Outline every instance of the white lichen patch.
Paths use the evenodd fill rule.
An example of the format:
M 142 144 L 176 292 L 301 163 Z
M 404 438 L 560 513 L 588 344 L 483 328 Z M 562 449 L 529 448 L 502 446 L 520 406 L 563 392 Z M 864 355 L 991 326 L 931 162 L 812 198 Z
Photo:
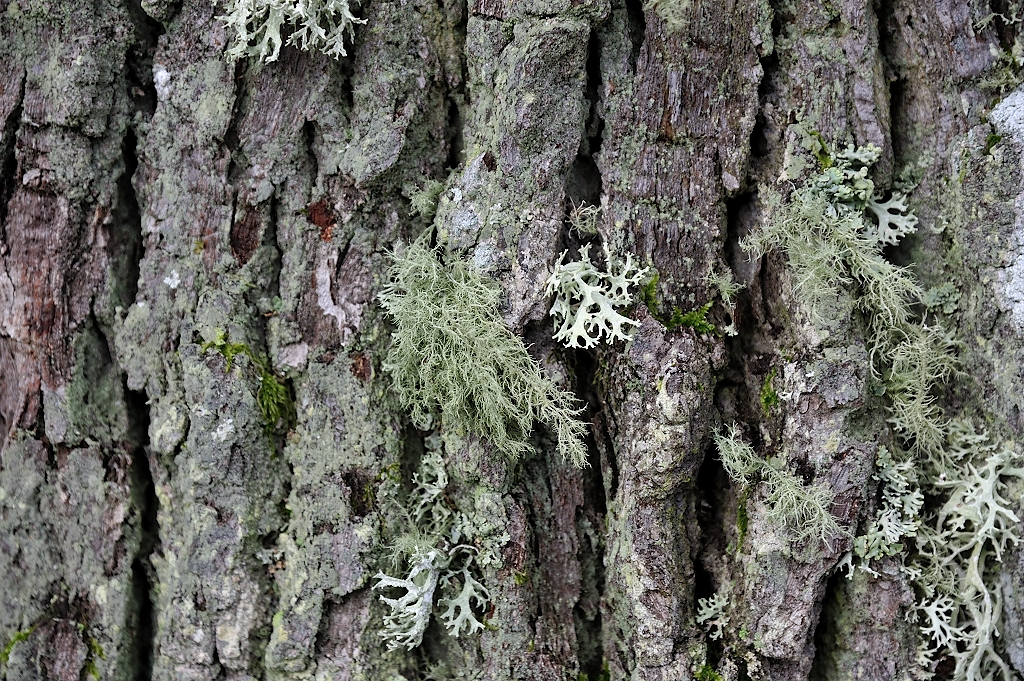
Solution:
M 589 258 L 590 243 L 579 249 L 580 260 L 566 263 L 562 262 L 567 252 L 563 252 L 555 269 L 546 282 L 545 294 L 556 296 L 550 313 L 555 323 L 554 338 L 568 347 L 589 348 L 601 341 L 630 340 L 632 332 L 640 323 L 621 314 L 618 310 L 631 304 L 634 298 L 629 292 L 629 286 L 639 284 L 647 274 L 648 268 L 637 268 L 627 253 L 625 261 L 620 261 L 606 248 L 607 272 L 601 272 Z
M 216 443 L 224 443 L 235 434 L 235 427 L 232 418 L 227 418 L 218 425 L 211 435 L 212 440 Z

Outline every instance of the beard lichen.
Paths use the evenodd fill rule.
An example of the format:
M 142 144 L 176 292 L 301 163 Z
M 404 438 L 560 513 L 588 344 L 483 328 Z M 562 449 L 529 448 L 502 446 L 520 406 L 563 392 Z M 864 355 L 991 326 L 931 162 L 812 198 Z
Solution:
M 531 449 L 528 439 L 536 421 L 545 424 L 557 438 L 557 448 L 562 457 L 579 467 L 586 466 L 585 425 L 577 417 L 581 410 L 575 406 L 575 397 L 544 375 L 521 339 L 509 330 L 498 313 L 499 288 L 464 261 L 456 257 L 443 264 L 434 251 L 417 241 L 393 257 L 390 280 L 378 298 L 396 326 L 384 366 L 402 406 L 409 410 L 414 424 L 426 431 L 438 418 L 443 428 L 461 434 L 475 433 L 487 439 L 500 452 L 515 461 Z
M 927 316 L 934 310 L 910 270 L 888 262 L 882 251 L 915 231 L 917 221 L 898 192 L 885 201 L 867 174 L 881 152 L 871 145 L 830 154 L 820 137 L 819 172 L 786 198 L 773 188 L 761 188 L 766 223 L 742 244 L 756 258 L 775 248 L 786 252 L 797 296 L 810 307 L 813 322 L 822 321 L 822 311 L 846 292 L 853 293 L 853 307 L 863 313 L 867 328 L 872 391 L 886 396 L 892 447 L 879 449 L 874 479 L 881 487 L 880 508 L 842 563 L 852 572 L 855 564 L 873 575 L 872 561 L 894 555 L 917 594 L 917 606 L 908 616 L 920 626 L 916 678 L 931 678 L 942 658 L 954 661 L 953 681 L 1011 680 L 1016 678 L 1000 654 L 998 642 L 1001 604 L 997 565 L 1008 546 L 1019 542 L 1015 527 L 1019 521 L 1005 496 L 1007 477 L 1024 477 L 1019 454 L 1011 445 L 996 445 L 967 420 L 947 418 L 936 394 L 939 386 L 958 374 L 957 343 L 952 334 Z

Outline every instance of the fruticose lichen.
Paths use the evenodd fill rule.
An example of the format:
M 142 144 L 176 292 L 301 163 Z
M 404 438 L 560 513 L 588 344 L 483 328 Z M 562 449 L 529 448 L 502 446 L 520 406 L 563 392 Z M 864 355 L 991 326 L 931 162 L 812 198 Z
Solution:
M 286 26 L 292 28 L 286 42 L 305 50 L 317 50 L 332 58 L 346 56 L 344 42 L 346 35 L 350 38 L 354 35 L 354 24 L 366 23 L 352 14 L 350 0 L 231 0 L 228 6 L 228 13 L 220 18 L 234 36 L 227 55 L 231 60 L 252 55 L 265 62 L 277 61 L 283 41 L 282 30 Z
M 786 252 L 798 295 L 810 305 L 814 320 L 820 322 L 822 311 L 849 292 L 867 324 L 871 379 L 875 392 L 888 396 L 887 406 L 894 444 L 878 450 L 875 480 L 881 484 L 881 505 L 864 534 L 855 538 L 852 553 L 843 561 L 851 571 L 855 564 L 874 574 L 871 561 L 897 555 L 919 598 L 913 615 L 922 631 L 918 655 L 921 676 L 930 677 L 940 656 L 954 660 L 953 681 L 975 681 L 1016 678 L 998 651 L 1001 598 L 995 566 L 1008 546 L 1020 540 L 1014 529 L 1018 519 L 1004 495 L 1006 477 L 1024 477 L 1019 455 L 1011 445 L 998 446 L 966 420 L 946 418 L 935 389 L 957 374 L 957 343 L 951 334 L 929 316 L 941 306 L 952 314 L 956 305 L 944 305 L 951 295 L 926 297 L 909 269 L 889 263 L 882 252 L 916 230 L 917 221 L 898 192 L 885 201 L 867 174 L 881 153 L 872 145 L 830 154 L 822 141 L 817 156 L 822 171 L 791 193 L 787 202 L 774 189 L 762 189 L 767 218 L 765 225 L 742 245 L 756 257 L 776 247 Z
M 407 509 L 405 531 L 394 543 L 393 563 L 395 568 L 404 567 L 406 576 L 397 578 L 378 571 L 374 588 L 385 592 L 404 591 L 393 597 L 381 595 L 381 599 L 391 609 L 384 617 L 384 629 L 381 634 L 390 650 L 402 647 L 410 650 L 420 645 L 424 633 L 437 606 L 441 611 L 438 616 L 450 636 L 473 635 L 485 627 L 476 613 L 486 612 L 490 596 L 488 590 L 473 574 L 477 567 L 498 564 L 498 545 L 501 539 L 480 534 L 466 515 L 451 507 L 446 495 L 449 481 L 444 465 L 443 446 L 440 436 L 435 433 L 425 439 L 426 450 L 413 477 L 413 491 L 403 500 L 394 489 L 385 489 L 383 497 L 392 499 L 397 507 Z
M 389 281 L 378 298 L 396 326 L 384 367 L 391 375 L 393 388 L 418 427 L 427 431 L 438 418 L 443 427 L 458 433 L 473 433 L 486 437 L 497 450 L 515 460 L 531 449 L 528 440 L 536 420 L 546 424 L 557 437 L 559 454 L 577 466 L 586 466 L 585 425 L 579 420 L 574 395 L 555 386 L 530 356 L 522 340 L 507 328 L 498 312 L 499 289 L 468 263 L 456 257 L 443 264 L 435 252 L 418 241 L 394 256 Z
M 550 313 L 555 322 L 554 338 L 568 347 L 589 348 L 602 341 L 630 340 L 632 330 L 640 324 L 616 311 L 631 304 L 634 300 L 628 288 L 642 281 L 648 268 L 637 268 L 628 254 L 623 262 L 605 248 L 608 272 L 601 272 L 589 258 L 590 243 L 579 248 L 580 260 L 564 263 L 566 252 L 562 253 L 555 270 L 546 282 L 546 295 L 554 295 L 555 299 Z
M 846 533 L 829 511 L 834 497 L 832 490 L 824 485 L 817 484 L 805 486 L 800 479 L 788 471 L 784 460 L 777 458 L 765 459 L 758 456 L 752 447 L 741 439 L 739 428 L 735 424 L 726 431 L 715 434 L 715 440 L 724 469 L 733 481 L 742 485 L 763 485 L 768 506 L 766 518 L 769 522 L 788 529 L 795 542 L 815 537 L 824 542 L 828 542 Z

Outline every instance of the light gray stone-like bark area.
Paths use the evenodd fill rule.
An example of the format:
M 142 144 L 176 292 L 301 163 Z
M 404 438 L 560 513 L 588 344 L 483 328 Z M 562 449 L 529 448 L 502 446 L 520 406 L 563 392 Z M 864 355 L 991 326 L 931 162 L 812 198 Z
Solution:
M 936 393 L 949 414 L 970 415 L 997 440 L 1024 442 L 1024 129 L 1019 68 L 1009 57 L 1021 29 L 999 3 L 923 0 L 809 2 L 774 0 L 363 0 L 347 56 L 337 60 L 285 46 L 277 62 L 229 61 L 223 2 L 0 0 L 0 675 L 11 681 L 82 679 L 396 681 L 403 679 L 828 681 L 914 678 L 914 588 L 892 560 L 848 580 L 835 571 L 851 540 L 794 544 L 768 518 L 765 490 L 733 483 L 718 460 L 713 434 L 734 422 L 762 456 L 780 456 L 805 483 L 828 484 L 837 494 L 831 512 L 851 535 L 866 527 L 879 505 L 874 456 L 893 436 L 870 373 L 871 351 L 859 313 L 812 323 L 780 252 L 751 262 L 738 243 L 765 220 L 761 189 L 788 167 L 793 184 L 814 170 L 792 165 L 808 129 L 835 146 L 877 144 L 876 186 L 912 185 L 918 232 L 885 255 L 912 268 L 926 290 L 953 283 L 940 319 L 959 339 L 963 374 Z M 394 326 L 377 302 L 394 252 L 425 232 L 446 258 L 466 258 L 501 287 L 501 316 L 551 378 L 578 397 L 588 432 L 589 468 L 577 469 L 559 459 L 551 434 L 538 424 L 531 455 L 515 463 L 494 452 L 481 434 L 444 433 L 448 484 L 443 503 L 498 548 L 477 576 L 490 593 L 482 633 L 451 638 L 436 615 L 416 650 L 387 650 L 375 573 L 394 573 L 391 548 L 411 516 L 398 500 L 412 491 L 427 437 L 400 407 L 384 364 Z M 562 253 L 586 243 L 628 253 L 658 276 L 627 313 L 641 323 L 631 342 L 577 351 L 555 344 L 543 285 Z M 1001 646 L 1018 675 L 1024 675 L 1024 553 L 1014 547 L 998 567 L 1004 598 Z M 695 621 L 698 600 L 728 595 L 728 623 L 719 639 Z M 295 409 L 268 423 L 265 388 L 279 380 Z M 601 207 L 596 236 L 571 229 L 571 210 L 582 203 Z M 671 319 L 707 304 L 718 332 L 704 334 Z M 728 271 L 746 287 L 729 307 L 707 279 Z M 435 212 L 413 210 L 432 183 L 440 188 Z M 1020 515 L 1021 486 L 1010 489 Z

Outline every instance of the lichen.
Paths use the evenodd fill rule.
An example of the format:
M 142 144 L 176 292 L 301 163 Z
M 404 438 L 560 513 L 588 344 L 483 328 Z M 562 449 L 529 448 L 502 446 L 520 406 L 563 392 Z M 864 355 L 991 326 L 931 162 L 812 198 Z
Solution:
M 629 253 L 622 262 L 606 247 L 607 272 L 601 272 L 589 258 L 590 243 L 579 248 L 579 261 L 563 262 L 566 252 L 562 253 L 554 271 L 547 280 L 545 294 L 555 298 L 550 313 L 555 323 L 554 338 L 568 347 L 590 348 L 602 341 L 630 340 L 632 331 L 639 323 L 619 313 L 618 309 L 624 308 L 634 302 L 628 288 L 642 281 L 647 272 L 646 268 L 636 268 Z
M 418 647 L 435 611 L 434 599 L 440 611 L 437 616 L 450 635 L 456 638 L 477 633 L 486 627 L 478 613 L 486 612 L 490 597 L 488 590 L 473 574 L 477 566 L 499 564 L 498 548 L 508 537 L 476 532 L 468 518 L 457 508 L 453 508 L 448 496 L 449 477 L 445 468 L 442 438 L 436 433 L 426 438 L 424 451 L 418 470 L 413 476 L 413 488 L 408 497 L 398 494 L 393 483 L 384 495 L 406 519 L 403 534 L 395 539 L 392 548 L 392 562 L 395 569 L 405 566 L 406 577 L 392 577 L 381 571 L 374 576 L 377 581 L 373 588 L 388 591 L 399 589 L 405 591 L 393 598 L 382 594 L 380 598 L 391 610 L 385 614 L 382 634 L 390 651 L 402 647 L 408 650 Z
M 765 459 L 758 457 L 753 448 L 742 440 L 738 427 L 734 424 L 729 429 L 715 433 L 715 440 L 724 469 L 733 481 L 742 485 L 763 484 L 768 508 L 765 517 L 769 522 L 787 529 L 795 542 L 803 541 L 813 537 L 827 543 L 846 534 L 830 512 L 834 496 L 831 489 L 821 484 L 805 486 L 800 479 L 786 470 L 785 461 L 779 458 Z
M 292 31 L 286 42 L 303 50 L 316 50 L 334 58 L 346 56 L 344 39 L 354 35 L 354 25 L 366 22 L 352 14 L 350 1 L 346 0 L 230 0 L 227 14 L 219 18 L 233 34 L 232 44 L 226 53 L 230 60 L 252 55 L 265 62 L 277 61 L 283 43 L 282 28 L 290 26 Z
M 820 172 L 792 192 L 787 203 L 774 189 L 762 189 L 768 216 L 765 226 L 742 244 L 755 256 L 777 247 L 787 254 L 797 294 L 810 306 L 816 322 L 827 299 L 841 299 L 843 292 L 852 293 L 854 307 L 866 315 L 871 377 L 876 393 L 888 396 L 887 410 L 894 446 L 878 449 L 876 480 L 882 488 L 878 512 L 841 563 L 852 571 L 856 564 L 873 575 L 872 561 L 896 555 L 919 597 L 914 615 L 922 632 L 916 658 L 924 674 L 931 674 L 940 656 L 954 659 L 953 681 L 1016 678 L 999 654 L 997 642 L 1001 600 L 994 567 L 1008 546 L 1019 542 L 1015 529 L 1018 519 L 1004 496 L 1007 477 L 1024 477 L 1019 455 L 1011 445 L 997 447 L 967 420 L 946 418 L 935 390 L 958 374 L 957 340 L 928 314 L 955 312 L 957 294 L 947 286 L 924 293 L 908 269 L 887 262 L 882 251 L 915 230 L 917 221 L 898 192 L 885 201 L 867 174 L 881 152 L 870 145 L 833 154 L 818 136 Z M 729 456 L 741 462 L 745 460 L 733 446 Z
M 710 639 L 717 640 L 722 638 L 725 626 L 729 624 L 729 618 L 725 611 L 728 606 L 728 598 L 717 593 L 708 598 L 698 598 L 698 608 L 696 616 L 697 623 L 705 628 Z
M 537 420 L 547 425 L 556 434 L 560 455 L 577 466 L 586 466 L 585 426 L 577 417 L 574 395 L 556 387 L 529 355 L 523 341 L 506 327 L 497 310 L 499 290 L 468 263 L 455 257 L 442 264 L 435 252 L 418 241 L 393 256 L 390 280 L 378 298 L 396 326 L 384 367 L 392 379 L 392 385 L 403 406 L 411 411 L 413 423 L 426 431 L 438 418 L 445 429 L 485 436 L 498 451 L 515 460 L 530 450 L 528 438 Z

